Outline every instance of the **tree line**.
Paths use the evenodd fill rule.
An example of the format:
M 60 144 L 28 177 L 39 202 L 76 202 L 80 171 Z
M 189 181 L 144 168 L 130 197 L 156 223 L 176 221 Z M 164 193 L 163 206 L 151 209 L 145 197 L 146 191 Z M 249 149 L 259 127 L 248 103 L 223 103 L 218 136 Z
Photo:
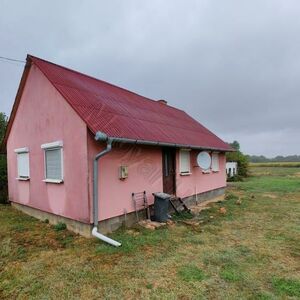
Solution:
M 257 163 L 276 162 L 300 162 L 300 155 L 295 155 L 281 156 L 279 155 L 273 158 L 268 158 L 262 155 L 256 156 L 258 155 L 247 155 L 249 161 L 253 163 Z

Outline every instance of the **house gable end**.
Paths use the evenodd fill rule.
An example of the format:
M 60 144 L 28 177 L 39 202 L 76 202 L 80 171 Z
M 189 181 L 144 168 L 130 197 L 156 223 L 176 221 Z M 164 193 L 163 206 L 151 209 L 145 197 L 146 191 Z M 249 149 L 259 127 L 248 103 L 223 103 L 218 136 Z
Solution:
M 86 125 L 72 108 L 43 74 L 38 67 L 32 64 L 27 72 L 24 84 L 18 96 L 18 102 L 15 103 L 13 116 L 10 120 L 10 126 L 7 132 L 6 142 L 8 165 L 9 198 L 13 202 L 25 205 L 86 223 L 90 222 L 89 214 L 88 187 L 87 136 L 87 129 Z M 44 144 L 52 143 L 63 140 L 63 184 L 45 183 L 45 150 L 40 147 Z M 16 179 L 17 162 L 14 150 L 23 147 L 27 147 L 29 152 L 30 180 L 23 184 Z

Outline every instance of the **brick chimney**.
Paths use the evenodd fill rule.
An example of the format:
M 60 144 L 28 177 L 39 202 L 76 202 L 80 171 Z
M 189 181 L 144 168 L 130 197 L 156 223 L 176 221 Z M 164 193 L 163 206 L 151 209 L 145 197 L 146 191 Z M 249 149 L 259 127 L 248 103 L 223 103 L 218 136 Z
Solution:
M 166 100 L 162 99 L 156 101 L 162 104 L 167 105 L 168 102 Z

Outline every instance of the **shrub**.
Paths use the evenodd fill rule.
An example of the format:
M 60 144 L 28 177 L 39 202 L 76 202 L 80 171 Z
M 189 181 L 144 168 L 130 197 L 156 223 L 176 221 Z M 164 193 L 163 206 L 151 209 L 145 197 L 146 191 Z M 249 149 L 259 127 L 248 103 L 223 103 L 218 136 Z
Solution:
M 241 176 L 239 175 L 235 175 L 231 177 L 229 177 L 227 178 L 227 182 L 235 182 L 242 181 L 245 179 Z
M 67 227 L 65 223 L 61 222 L 57 223 L 55 226 L 54 224 L 54 229 L 57 231 L 65 230 Z
M 7 170 L 6 155 L 4 154 L 0 154 L 0 203 L 4 204 L 8 202 L 8 196 L 7 179 Z

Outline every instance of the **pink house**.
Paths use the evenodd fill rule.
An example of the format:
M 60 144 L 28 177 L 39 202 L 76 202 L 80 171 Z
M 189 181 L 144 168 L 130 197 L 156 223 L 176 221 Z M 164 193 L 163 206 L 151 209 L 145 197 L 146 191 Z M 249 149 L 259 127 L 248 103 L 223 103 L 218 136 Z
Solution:
M 187 203 L 222 196 L 226 185 L 225 152 L 233 149 L 183 111 L 170 106 L 163 100 L 152 100 L 108 83 L 38 58 L 28 55 L 26 64 L 8 125 L 5 140 L 7 150 L 8 166 L 9 199 L 15 207 L 40 219 L 49 219 L 51 223 L 64 222 L 71 230 L 89 236 L 94 223 L 103 233 L 113 231 L 125 221 L 131 223 L 135 220 L 135 209 L 131 194 L 145 191 L 150 205 L 154 201 L 152 192 L 165 192 L 183 198 Z M 201 166 L 201 162 L 207 163 L 206 167 Z

